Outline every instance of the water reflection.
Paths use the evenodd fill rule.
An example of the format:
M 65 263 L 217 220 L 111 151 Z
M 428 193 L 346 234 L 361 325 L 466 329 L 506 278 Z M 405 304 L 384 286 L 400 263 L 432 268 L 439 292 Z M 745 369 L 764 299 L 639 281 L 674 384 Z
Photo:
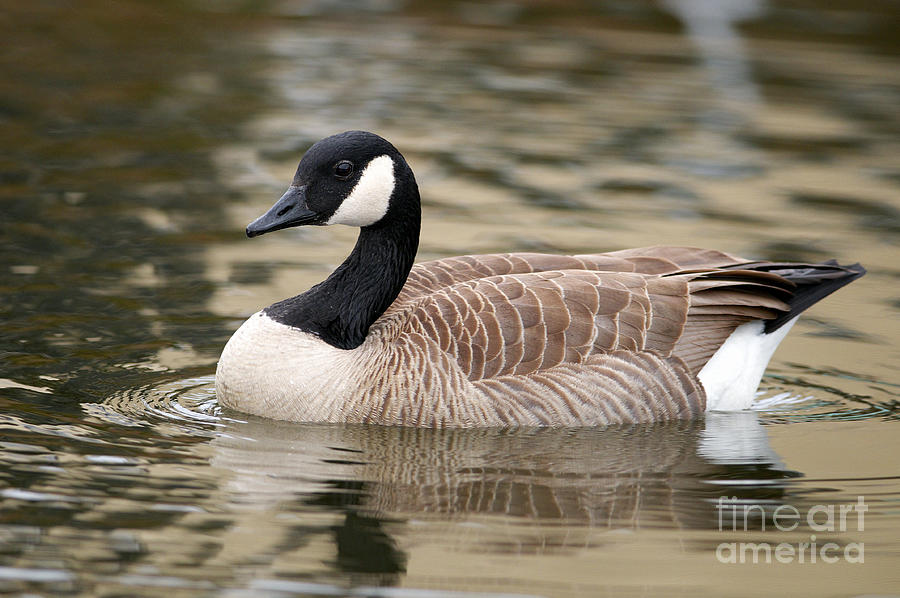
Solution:
M 749 66 L 750 58 L 743 42 L 741 34 L 737 31 L 735 25 L 758 17 L 765 13 L 765 2 L 761 0 L 663 0 L 662 4 L 683 21 L 691 40 L 701 55 L 712 86 L 723 98 L 751 110 L 760 102 L 759 92 L 753 80 Z
M 225 57 L 234 51 L 205 35 L 184 35 L 185 29 L 210 20 L 202 15 L 166 15 L 132 2 L 113 9 L 90 1 L 77 6 L 34 4 L 7 7 L 15 27 L 4 27 L 3 35 L 12 51 L 3 54 L 4 135 L 4 145 L 11 150 L 0 163 L 4 242 L 0 247 L 0 265 L 7 300 L 0 302 L 0 343 L 4 348 L 4 375 L 29 386 L 48 387 L 63 397 L 58 408 L 69 409 L 73 402 L 105 395 L 111 385 L 131 386 L 145 378 L 147 372 L 210 365 L 215 357 L 201 354 L 227 336 L 222 321 L 205 313 L 205 301 L 213 287 L 203 279 L 202 246 L 226 227 L 219 207 L 223 193 L 206 154 L 260 102 L 247 96 L 243 60 Z M 196 58 L 218 52 L 220 65 L 198 64 Z M 132 28 L 140 21 L 140 36 Z
M 597 530 L 671 528 L 716 529 L 716 500 L 724 491 L 749 500 L 775 501 L 798 474 L 782 466 L 754 412 L 719 415 L 701 421 L 596 429 L 466 430 L 431 430 L 356 426 L 284 425 L 258 419 L 231 423 L 212 441 L 214 466 L 232 472 L 224 487 L 231 503 L 260 510 L 292 511 L 325 505 L 344 514 L 343 525 L 363 527 L 381 540 L 385 524 L 401 536 L 410 532 L 399 530 L 413 520 L 469 520 L 474 516 L 518 518 L 541 524 L 520 548 L 528 552 L 549 552 L 595 542 Z M 273 546 L 283 546 L 286 530 L 267 539 Z

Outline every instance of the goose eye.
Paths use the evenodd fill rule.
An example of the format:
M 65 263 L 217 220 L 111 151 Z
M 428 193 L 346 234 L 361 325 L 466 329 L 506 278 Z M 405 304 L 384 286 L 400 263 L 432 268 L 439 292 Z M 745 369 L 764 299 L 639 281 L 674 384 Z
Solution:
M 334 165 L 334 172 L 335 176 L 341 179 L 345 179 L 351 175 L 354 169 L 353 164 L 349 161 L 343 160 Z

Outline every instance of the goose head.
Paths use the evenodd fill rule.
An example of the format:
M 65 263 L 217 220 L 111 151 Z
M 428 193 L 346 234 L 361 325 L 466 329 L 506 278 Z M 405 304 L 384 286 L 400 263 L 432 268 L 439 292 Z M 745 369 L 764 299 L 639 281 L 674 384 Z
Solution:
M 247 226 L 246 233 L 248 237 L 254 237 L 265 233 L 296 226 L 341 224 L 363 228 L 375 226 L 411 210 L 417 218 L 419 209 L 419 197 L 412 172 L 402 155 L 388 141 L 372 133 L 361 131 L 349 131 L 328 137 L 314 144 L 302 158 L 289 188 L 270 210 Z
M 420 197 L 413 173 L 402 155 L 386 140 L 374 134 L 361 131 L 350 131 L 323 139 L 312 146 L 302 158 L 289 188 L 270 210 L 247 227 L 246 234 L 251 237 L 294 226 L 342 224 L 361 228 L 356 245 L 344 262 L 324 281 L 297 296 L 286 299 L 265 308 L 265 314 L 277 322 L 312 334 L 330 345 L 345 349 L 357 347 L 364 341 L 370 327 L 391 304 L 401 291 L 414 262 L 419 240 L 421 217 Z

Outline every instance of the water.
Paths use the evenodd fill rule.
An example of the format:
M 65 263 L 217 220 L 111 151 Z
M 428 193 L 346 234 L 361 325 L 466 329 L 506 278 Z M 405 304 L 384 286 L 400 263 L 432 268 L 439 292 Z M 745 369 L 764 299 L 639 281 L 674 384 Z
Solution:
M 172 596 L 439 596 L 448 592 L 536 596 L 897 594 L 900 526 L 898 248 L 900 225 L 900 71 L 897 58 L 897 8 L 889 3 L 713 2 L 668 0 L 577 5 L 359 2 L 165 3 L 5 3 L 0 78 L 0 231 L 0 593 L 21 595 Z M 692 422 L 596 430 L 419 430 L 280 424 L 221 410 L 211 387 L 217 353 L 244 316 L 324 278 L 352 247 L 351 229 L 292 230 L 247 241 L 240 231 L 280 195 L 305 147 L 324 135 L 348 128 L 375 129 L 400 147 L 416 171 L 426 205 L 420 259 L 463 253 L 516 250 L 587 252 L 662 243 L 705 245 L 759 258 L 860 260 L 870 274 L 808 312 L 775 355 L 755 410 Z M 814 535 L 819 547 L 833 541 L 839 562 L 721 563 L 729 543 L 807 544 Z M 775 510 L 851 509 L 861 498 L 868 509 L 828 529 L 805 520 L 790 532 L 776 529 Z M 749 508 L 748 531 L 728 518 Z

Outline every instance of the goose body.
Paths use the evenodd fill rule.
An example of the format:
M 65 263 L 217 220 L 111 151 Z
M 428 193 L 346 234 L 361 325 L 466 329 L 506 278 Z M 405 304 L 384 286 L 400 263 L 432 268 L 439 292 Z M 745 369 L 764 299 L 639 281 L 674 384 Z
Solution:
M 421 426 L 601 425 L 696 417 L 708 410 L 748 408 L 770 357 L 801 311 L 864 273 L 861 265 L 760 263 L 717 251 L 686 247 L 656 247 L 577 256 L 521 253 L 458 256 L 413 265 L 420 227 L 420 198 L 413 174 L 402 155 L 387 141 L 371 133 L 352 131 L 318 141 L 305 155 L 288 190 L 272 209 L 247 227 L 248 237 L 298 225 L 348 224 L 362 229 L 356 246 L 345 262 L 323 283 L 254 314 L 235 332 L 223 351 L 216 373 L 216 392 L 221 404 L 242 411 L 281 420 Z

